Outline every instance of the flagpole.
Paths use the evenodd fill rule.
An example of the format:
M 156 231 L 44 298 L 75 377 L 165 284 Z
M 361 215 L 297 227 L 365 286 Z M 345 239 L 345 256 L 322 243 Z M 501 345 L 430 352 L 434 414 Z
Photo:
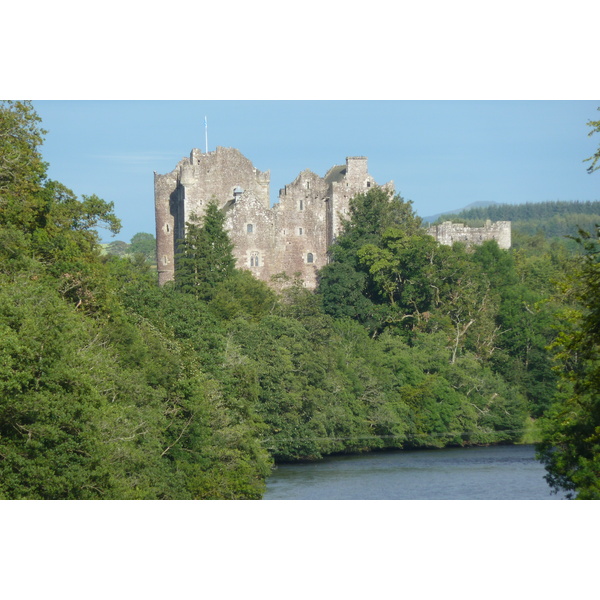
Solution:
M 206 115 L 204 120 L 205 130 L 205 145 L 206 153 L 208 153 L 208 132 L 207 119 Z

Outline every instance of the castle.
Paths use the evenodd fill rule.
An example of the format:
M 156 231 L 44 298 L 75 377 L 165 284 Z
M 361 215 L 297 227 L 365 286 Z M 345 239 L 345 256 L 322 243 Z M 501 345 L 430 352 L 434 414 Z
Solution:
M 505 249 L 509 249 L 512 243 L 511 228 L 511 221 L 502 221 L 492 222 L 488 219 L 483 227 L 468 227 L 463 224 L 446 221 L 439 225 L 430 226 L 427 231 L 431 235 L 440 243 L 446 245 L 451 245 L 455 242 L 460 242 L 466 244 L 467 246 L 481 244 L 486 241 L 491 240 L 496 240 L 500 248 Z
M 226 226 L 233 244 L 237 267 L 250 270 L 257 278 L 269 282 L 272 276 L 284 272 L 290 277 L 298 273 L 307 288 L 313 289 L 317 282 L 317 271 L 328 263 L 328 249 L 341 231 L 343 218 L 348 215 L 350 199 L 378 184 L 369 173 L 366 157 L 347 157 L 345 165 L 333 166 L 323 178 L 308 170 L 302 171 L 294 181 L 279 191 L 279 202 L 270 207 L 270 172 L 260 172 L 238 149 L 217 147 L 215 151 L 206 153 L 194 148 L 188 158 L 181 159 L 172 172 L 163 175 L 154 173 L 157 256 L 159 285 L 174 279 L 177 240 L 185 238 L 185 225 L 193 215 L 201 219 L 211 198 L 216 198 L 226 215 Z M 467 230 L 452 234 L 445 223 L 439 231 L 428 230 L 442 243 L 451 243 L 467 236 L 472 243 L 480 243 L 484 239 L 496 239 L 499 231 L 503 232 L 503 247 L 510 247 L 510 223 L 508 223 L 508 239 L 505 234 L 505 225 L 469 236 Z M 395 186 L 391 181 L 381 186 L 393 195 Z

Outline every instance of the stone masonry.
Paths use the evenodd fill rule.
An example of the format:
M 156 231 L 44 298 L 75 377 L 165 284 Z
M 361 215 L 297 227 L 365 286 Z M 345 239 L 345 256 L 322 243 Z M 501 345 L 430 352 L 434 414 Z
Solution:
M 511 221 L 502 221 L 492 222 L 488 219 L 483 227 L 468 227 L 461 223 L 455 223 L 448 221 L 441 224 L 429 227 L 428 232 L 431 235 L 440 243 L 446 245 L 451 245 L 455 242 L 465 243 L 467 246 L 481 244 L 486 241 L 495 240 L 501 249 L 509 249 L 511 246 Z
M 341 231 L 343 218 L 348 215 L 350 199 L 378 184 L 368 172 L 366 157 L 347 157 L 345 165 L 333 166 L 323 178 L 308 170 L 301 172 L 295 180 L 279 191 L 279 202 L 270 207 L 270 172 L 260 172 L 238 149 L 217 147 L 215 151 L 206 153 L 194 148 L 189 157 L 181 159 L 173 171 L 163 175 L 154 173 L 157 256 L 159 285 L 174 279 L 177 241 L 185 237 L 185 224 L 195 216 L 201 219 L 211 198 L 215 198 L 226 215 L 226 225 L 233 244 L 237 267 L 250 270 L 258 279 L 269 282 L 273 275 L 285 273 L 292 278 L 297 272 L 307 288 L 312 289 L 316 286 L 318 270 L 328 263 L 328 249 Z M 497 239 L 501 247 L 510 248 L 510 223 L 498 222 L 479 229 L 471 229 L 448 222 L 427 231 L 443 244 L 463 241 L 476 244 L 489 239 Z M 394 195 L 394 185 L 391 181 L 382 186 L 390 195 Z
M 308 170 L 302 171 L 294 181 L 279 191 L 279 202 L 270 208 L 269 195 L 270 173 L 258 171 L 237 149 L 217 147 L 215 152 L 203 153 L 197 149 L 192 150 L 189 158 L 182 159 L 172 172 L 164 175 L 154 173 L 158 274 L 161 285 L 173 279 L 178 240 L 184 238 L 186 222 L 194 215 L 201 218 L 209 201 L 215 197 L 226 214 L 226 225 L 233 244 L 237 267 L 250 270 L 259 279 L 269 282 L 273 275 L 283 273 L 291 277 L 298 273 L 307 288 L 315 288 L 317 271 L 328 263 L 327 250 L 341 230 L 342 218 L 348 214 L 350 198 L 378 184 L 368 172 L 366 157 L 347 157 L 345 165 L 332 167 L 323 178 Z M 392 195 L 394 191 L 393 181 L 382 186 Z

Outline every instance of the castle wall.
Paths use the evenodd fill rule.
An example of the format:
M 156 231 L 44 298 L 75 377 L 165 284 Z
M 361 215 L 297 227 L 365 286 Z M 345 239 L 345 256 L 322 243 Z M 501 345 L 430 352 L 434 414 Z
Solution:
M 327 174 L 326 179 L 329 178 L 329 182 L 331 202 L 331 220 L 330 243 L 333 243 L 341 231 L 342 227 L 342 220 L 348 218 L 349 210 L 349 200 L 359 193 L 366 193 L 371 186 L 376 185 L 374 180 L 367 172 L 367 157 L 347 157 L 345 169 L 336 172 L 336 166 Z
M 446 245 L 451 245 L 455 242 L 465 243 L 467 246 L 481 244 L 486 241 L 496 240 L 500 248 L 508 250 L 511 246 L 511 221 L 504 221 L 492 222 L 488 220 L 484 227 L 468 227 L 463 224 L 448 221 L 441 224 L 432 226 L 428 229 L 428 233 L 434 237 L 440 243 Z
M 265 208 L 269 208 L 269 190 L 270 176 L 269 172 L 263 173 L 254 167 L 251 162 L 236 149 L 230 148 L 217 147 L 216 151 L 204 154 L 196 149 L 192 150 L 189 161 L 180 166 L 180 183 L 185 189 L 185 220 L 189 221 L 192 213 L 201 217 L 205 212 L 207 204 L 213 196 L 218 199 L 220 207 L 233 198 L 234 190 L 239 187 L 244 191 L 252 193 L 254 197 L 262 203 Z
M 332 168 L 324 178 L 308 170 L 302 171 L 294 182 L 280 190 L 279 201 L 271 209 L 269 199 L 270 174 L 258 171 L 237 149 L 217 147 L 216 151 L 205 154 L 197 149 L 192 149 L 189 159 L 183 158 L 171 173 L 163 175 L 155 174 L 155 200 L 158 268 L 160 285 L 173 279 L 178 240 L 184 239 L 185 225 L 193 216 L 202 217 L 211 198 L 215 197 L 226 212 L 226 224 L 234 246 L 234 254 L 238 268 L 249 269 L 258 278 L 268 282 L 273 275 L 285 273 L 292 278 L 298 272 L 308 288 L 315 288 L 317 271 L 327 264 L 329 247 L 341 229 L 342 217 L 347 217 L 350 198 L 376 185 L 375 180 L 368 174 L 366 157 L 351 157 L 346 159 L 346 164 Z
M 194 214 L 201 219 L 210 200 L 215 197 L 222 208 L 232 200 L 236 189 L 246 192 L 265 209 L 270 208 L 269 192 L 270 176 L 269 172 L 260 172 L 238 149 L 217 147 L 216 151 L 206 154 L 197 149 L 192 150 L 189 158 L 182 159 L 171 173 L 163 175 L 155 174 L 155 203 L 158 273 L 160 286 L 174 278 L 175 256 L 177 249 L 177 241 L 185 237 L 185 223 L 190 221 Z
M 195 215 L 201 219 L 209 202 L 214 196 L 226 214 L 226 226 L 233 244 L 237 267 L 250 270 L 258 279 L 269 282 L 273 275 L 285 273 L 291 278 L 298 272 L 308 289 L 316 287 L 317 271 L 328 263 L 328 249 L 342 230 L 343 220 L 348 218 L 350 200 L 358 194 L 365 193 L 377 184 L 369 173 L 366 157 L 347 157 L 345 165 L 333 166 L 323 178 L 308 170 L 302 171 L 294 181 L 280 190 L 278 203 L 270 207 L 269 195 L 270 173 L 257 170 L 237 149 L 217 147 L 216 151 L 205 154 L 196 148 L 192 150 L 189 158 L 182 159 L 172 172 L 164 175 L 154 174 L 157 251 L 159 284 L 173 280 L 178 240 L 185 237 L 185 224 Z M 427 230 L 441 243 L 450 245 L 456 241 L 474 245 L 490 239 L 496 239 L 501 248 L 511 248 L 511 222 L 486 223 L 484 228 L 468 228 L 461 224 L 447 222 Z M 393 181 L 381 186 L 392 195 L 394 191 Z
M 154 174 L 155 202 L 155 212 L 157 255 L 157 264 L 159 283 L 161 285 L 174 278 L 174 243 L 177 218 L 177 204 L 175 200 L 177 184 L 177 175 L 175 171 L 165 175 Z
M 276 273 L 286 272 L 290 277 L 299 272 L 307 287 L 312 288 L 316 286 L 316 272 L 327 263 L 327 234 L 326 230 L 327 210 L 325 199 L 328 187 L 323 179 L 309 170 L 304 170 L 295 180 L 280 191 L 279 202 L 272 208 L 276 218 L 279 243 L 275 253 L 278 267 Z
M 276 273 L 278 266 L 273 259 L 278 240 L 276 224 L 272 210 L 265 208 L 262 199 L 257 198 L 250 192 L 244 192 L 240 197 L 226 205 L 226 225 L 231 240 L 234 246 L 233 254 L 236 259 L 236 268 L 249 270 L 259 279 L 268 281 L 272 275 Z

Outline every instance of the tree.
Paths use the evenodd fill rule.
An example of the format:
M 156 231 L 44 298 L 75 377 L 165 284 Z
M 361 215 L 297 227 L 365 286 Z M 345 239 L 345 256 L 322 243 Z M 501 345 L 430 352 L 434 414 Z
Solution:
M 45 204 L 39 194 L 46 176 L 47 164 L 43 161 L 39 148 L 42 144 L 46 131 L 39 126 L 41 120 L 29 102 L 0 101 L 0 225 L 10 225 L 29 230 L 36 227 L 39 214 Z
M 220 324 L 206 304 L 170 286 L 158 288 L 147 264 L 115 256 L 102 256 L 96 228 L 104 226 L 115 233 L 120 225 L 110 204 L 93 195 L 78 199 L 69 188 L 46 178 L 45 166 L 37 149 L 43 136 L 38 117 L 28 103 L 1 103 L 0 108 L 0 499 L 127 499 L 260 498 L 272 462 L 257 437 L 263 425 L 252 409 L 253 373 L 220 333 Z M 246 282 L 238 296 L 241 318 L 267 310 L 267 294 Z M 229 252 L 214 234 L 208 251 Z
M 142 254 L 145 258 L 147 262 L 155 262 L 156 258 L 156 241 L 154 235 L 149 233 L 139 232 L 134 235 L 131 239 L 130 244 L 128 249 L 128 253 L 133 254 Z
M 213 296 L 218 285 L 234 273 L 235 265 L 235 259 L 232 254 L 233 245 L 224 226 L 225 216 L 218 206 L 216 200 L 212 200 L 209 204 L 201 224 L 198 218 L 194 214 L 186 225 L 185 239 L 180 242 L 180 251 L 176 257 L 175 283 L 179 289 L 185 292 L 194 294 L 198 298 L 209 300 Z
M 545 465 L 548 473 L 545 478 L 556 491 L 561 488 L 568 491 L 568 496 L 583 499 L 600 499 L 600 226 L 597 226 L 594 238 L 581 230 L 579 241 L 585 251 L 579 268 L 572 275 L 563 289 L 570 303 L 575 302 L 574 308 L 569 307 L 563 311 L 563 327 L 554 345 L 561 381 L 562 400 L 552 405 L 545 419 L 543 439 L 538 448 L 539 457 Z
M 367 265 L 359 259 L 359 250 L 367 245 L 379 246 L 384 231 L 390 228 L 398 228 L 406 237 L 417 233 L 422 222 L 412 209 L 411 202 L 406 202 L 398 195 L 393 195 L 386 189 L 376 186 L 364 194 L 359 194 L 350 201 L 350 219 L 343 221 L 342 232 L 330 249 L 331 263 L 320 270 L 317 293 L 322 295 L 324 312 L 335 317 L 348 317 L 356 319 L 370 328 L 373 332 L 377 332 L 387 317 L 387 309 Z
M 590 157 L 584 160 L 585 163 L 591 161 L 591 165 L 587 169 L 588 173 L 592 174 L 591 173 L 599 169 L 600 169 L 600 165 L 597 164 L 600 159 L 600 146 L 594 154 Z M 587 125 L 593 129 L 587 135 L 591 137 L 595 133 L 600 132 L 600 120 L 596 121 L 589 120 Z M 600 110 L 599 106 L 597 110 Z
M 108 244 L 105 248 L 106 253 L 110 255 L 119 256 L 125 256 L 129 251 L 129 246 L 127 243 L 120 240 L 116 240 Z
M 425 269 L 432 264 L 438 245 L 434 239 L 422 232 L 411 235 L 400 228 L 389 228 L 382 234 L 378 245 L 368 244 L 361 247 L 358 252 L 360 264 L 365 265 L 381 299 L 388 303 L 395 313 L 388 318 L 392 321 L 403 321 L 409 318 L 412 325 L 419 314 L 432 308 L 434 293 L 429 281 L 425 280 Z
M 544 420 L 543 440 L 538 446 L 538 456 L 545 465 L 547 471 L 546 480 L 557 491 L 561 488 L 568 491 L 568 497 L 575 496 L 579 499 L 600 499 L 600 225 L 596 224 L 594 236 L 580 228 L 576 241 L 585 251 L 578 268 L 574 269 L 563 288 L 563 296 L 569 300 L 568 308 L 563 311 L 563 327 L 554 345 L 560 378 L 560 390 L 563 398 L 552 405 Z M 600 149 L 584 162 L 592 161 L 587 173 L 592 173 L 599 168 L 600 153 Z M 600 121 L 589 121 L 590 136 L 600 131 Z
M 230 320 L 237 317 L 243 317 L 257 320 L 272 311 L 277 302 L 277 297 L 275 293 L 266 283 L 255 278 L 249 270 L 235 270 L 234 273 L 216 287 L 213 297 L 209 305 L 212 311 L 224 320 Z

